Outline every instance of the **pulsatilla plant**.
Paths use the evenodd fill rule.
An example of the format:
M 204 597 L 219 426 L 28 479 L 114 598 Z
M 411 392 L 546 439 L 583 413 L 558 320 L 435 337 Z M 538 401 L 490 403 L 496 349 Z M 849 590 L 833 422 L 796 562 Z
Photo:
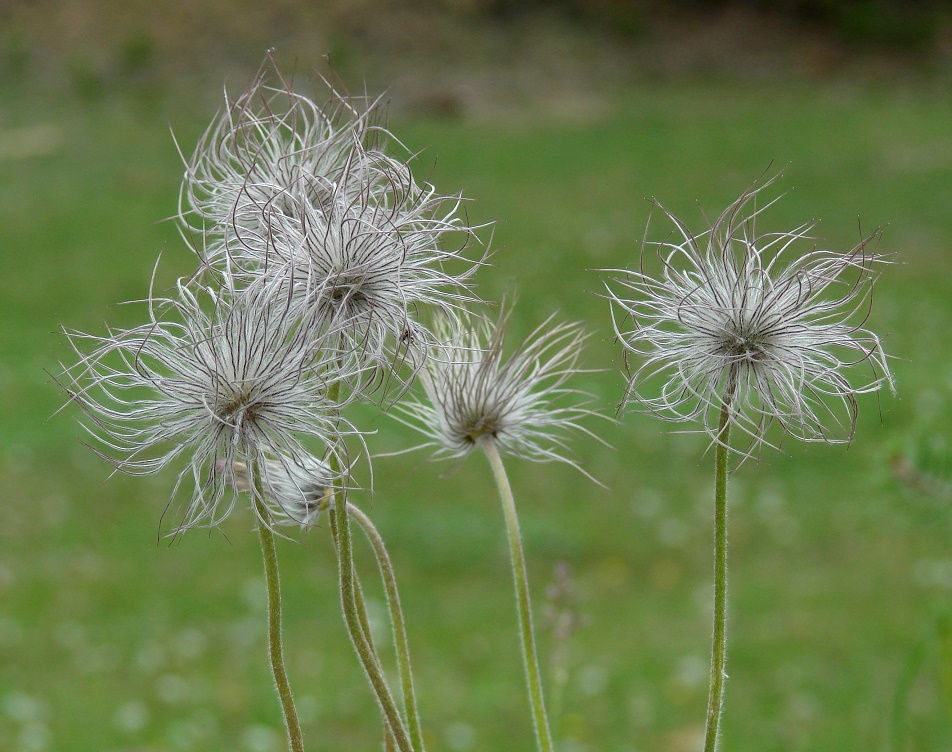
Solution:
M 620 409 L 632 406 L 673 422 L 699 422 L 715 449 L 715 562 L 714 619 L 710 690 L 704 750 L 711 752 L 717 747 L 726 665 L 727 587 L 727 488 L 729 451 L 743 458 L 767 442 L 767 429 L 775 422 L 787 434 L 806 441 L 850 442 L 856 425 L 857 396 L 893 383 L 879 337 L 865 328 L 873 281 L 885 259 L 871 250 L 876 232 L 845 253 L 813 248 L 798 256 L 798 247 L 811 242 L 809 224 L 788 232 L 758 232 L 760 214 L 774 202 L 757 207 L 760 194 L 773 180 L 749 188 L 704 231 L 695 235 L 673 214 L 661 208 L 674 227 L 674 239 L 645 245 L 638 270 L 609 270 L 614 276 L 608 284 L 616 335 L 635 362 Z M 646 271 L 652 246 L 661 264 L 657 277 Z M 743 434 L 740 447 L 732 446 L 732 432 Z
M 271 516 L 264 509 L 279 496 L 260 493 L 273 484 L 278 463 L 291 463 L 283 474 L 303 472 L 303 468 L 290 469 L 295 457 L 307 456 L 302 442 L 313 439 L 333 454 L 339 452 L 345 425 L 331 417 L 344 405 L 331 399 L 332 386 L 348 376 L 338 369 L 339 359 L 324 340 L 328 332 L 314 326 L 314 319 L 298 319 L 288 314 L 287 303 L 266 288 L 254 288 L 241 295 L 206 295 L 181 286 L 176 298 L 149 301 L 149 323 L 100 336 L 66 332 L 80 359 L 66 372 L 72 397 L 90 417 L 90 430 L 104 448 L 98 453 L 122 472 L 137 474 L 155 473 L 184 456 L 186 462 L 172 495 L 189 486 L 187 506 L 176 532 L 198 525 L 216 526 L 232 511 L 236 500 L 232 467 L 239 463 L 248 468 L 249 486 L 263 523 L 271 525 Z
M 267 65 L 251 86 L 234 101 L 226 100 L 226 110 L 209 128 L 187 163 L 180 200 L 179 216 L 207 273 L 244 289 L 267 277 L 288 288 L 296 306 L 322 314 L 339 340 L 340 356 L 376 367 L 359 373 L 376 375 L 408 360 L 416 371 L 433 336 L 417 314 L 430 309 L 452 319 L 465 303 L 476 301 L 469 288 L 481 260 L 469 260 L 462 253 L 475 236 L 461 214 L 462 196 L 443 196 L 431 185 L 417 183 L 409 165 L 384 150 L 394 139 L 381 123 L 385 116 L 382 101 L 343 96 L 329 87 L 329 100 L 322 106 L 295 92 L 277 70 Z

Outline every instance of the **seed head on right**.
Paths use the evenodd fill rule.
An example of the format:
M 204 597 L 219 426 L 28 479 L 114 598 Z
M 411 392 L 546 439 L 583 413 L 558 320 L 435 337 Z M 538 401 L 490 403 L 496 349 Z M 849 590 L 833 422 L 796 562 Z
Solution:
M 766 429 L 774 422 L 791 435 L 804 441 L 849 442 L 856 427 L 857 395 L 894 384 L 879 337 L 865 327 L 870 311 L 872 286 L 886 258 L 871 251 L 878 230 L 845 253 L 818 249 L 809 235 L 812 222 L 790 231 L 760 233 L 756 227 L 762 213 L 778 199 L 757 206 L 760 193 L 776 178 L 751 186 L 705 230 L 697 235 L 672 213 L 657 205 L 675 227 L 670 240 L 644 244 L 638 271 L 607 270 L 615 276 L 607 284 L 616 335 L 623 345 L 627 364 L 635 356 L 621 409 L 634 402 L 642 409 L 674 422 L 701 422 L 702 430 L 717 442 L 719 415 L 728 407 L 732 424 L 748 436 L 750 448 L 765 443 Z M 655 277 L 645 270 L 651 263 L 647 249 L 655 247 L 661 268 Z M 801 254 L 797 250 L 806 243 L 812 247 Z

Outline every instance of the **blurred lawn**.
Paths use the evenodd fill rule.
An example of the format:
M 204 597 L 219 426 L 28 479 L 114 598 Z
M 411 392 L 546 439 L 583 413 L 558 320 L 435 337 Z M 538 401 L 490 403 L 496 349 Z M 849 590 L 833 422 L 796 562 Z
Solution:
M 886 336 L 901 396 L 863 397 L 856 442 L 850 449 L 789 443 L 738 470 L 732 484 L 730 656 L 723 747 L 736 752 L 948 749 L 952 743 L 952 637 L 952 535 L 946 503 L 903 489 L 889 476 L 888 457 L 896 450 L 927 445 L 941 458 L 952 423 L 952 139 L 952 103 L 927 84 L 905 89 L 871 86 L 756 87 L 698 83 L 644 87 L 586 118 L 558 122 L 538 113 L 495 123 L 417 120 L 391 123 L 442 191 L 463 190 L 473 222 L 496 220 L 493 266 L 481 272 L 480 293 L 493 300 L 518 283 L 517 336 L 557 309 L 596 331 L 585 364 L 606 371 L 577 379 L 612 413 L 624 384 L 596 269 L 634 264 L 652 195 L 697 227 L 769 167 L 786 167 L 786 196 L 765 218 L 775 230 L 821 217 L 820 235 L 844 250 L 877 225 L 888 225 L 880 250 L 898 254 L 878 285 L 870 326 Z M 218 534 L 192 533 L 171 546 L 156 540 L 157 524 L 173 482 L 171 474 L 143 480 L 115 477 L 83 446 L 75 408 L 50 418 L 64 398 L 50 377 L 69 356 L 58 325 L 89 331 L 136 322 L 142 311 L 114 303 L 144 297 L 157 253 L 159 289 L 194 266 L 172 222 L 182 166 L 169 135 L 170 122 L 187 153 L 213 108 L 116 95 L 90 105 L 9 89 L 0 94 L 0 321 L 0 750 L 162 750 L 280 750 L 280 715 L 266 663 L 262 571 L 249 513 L 236 514 Z M 554 646 L 544 626 L 545 592 L 560 561 L 570 565 L 584 625 L 567 644 L 570 671 L 559 721 L 562 752 L 696 750 L 705 712 L 709 621 L 712 459 L 697 436 L 674 435 L 654 418 L 631 414 L 616 426 L 593 423 L 616 451 L 579 439 L 576 447 L 584 466 L 611 489 L 602 490 L 568 467 L 509 464 L 525 535 L 544 657 Z M 401 584 L 430 750 L 531 750 L 532 738 L 522 682 L 501 512 L 483 459 L 474 455 L 457 469 L 412 454 L 375 461 L 376 492 L 353 499 L 369 510 L 389 544 Z M 279 546 L 286 596 L 286 650 L 310 751 L 379 749 L 377 714 L 341 625 L 328 532 L 324 527 Z M 370 430 L 372 451 L 393 451 L 418 440 L 394 421 L 366 409 L 354 418 Z M 382 625 L 384 601 L 365 559 L 370 605 Z

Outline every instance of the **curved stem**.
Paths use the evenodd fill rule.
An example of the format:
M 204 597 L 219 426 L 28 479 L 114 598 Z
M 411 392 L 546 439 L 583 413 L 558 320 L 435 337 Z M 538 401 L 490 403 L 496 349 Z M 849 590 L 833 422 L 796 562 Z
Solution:
M 262 501 L 257 472 L 254 473 L 255 484 L 254 503 L 264 563 L 268 598 L 269 652 L 272 671 L 282 707 L 288 737 L 289 749 L 293 752 L 304 752 L 303 737 L 284 663 L 281 630 L 281 604 L 280 587 L 276 552 L 273 533 L 265 522 L 268 514 Z
M 414 752 L 409 737 L 372 646 L 362 627 L 355 592 L 355 576 L 353 568 L 353 556 L 349 525 L 348 504 L 334 504 L 330 511 L 332 533 L 337 544 L 340 579 L 340 588 L 345 621 L 352 642 L 373 689 L 400 752 Z
M 377 651 L 375 646 L 367 612 L 366 605 L 359 579 L 355 571 L 354 580 L 354 589 L 355 603 L 362 632 L 370 648 L 375 656 L 377 656 Z M 389 722 L 384 716 L 383 723 L 384 749 L 388 752 L 395 752 L 395 744 L 393 734 L 390 728 Z M 352 512 L 357 508 L 350 504 L 348 509 Z
M 731 390 L 729 386 L 722 405 L 715 452 L 715 516 L 714 569 L 714 608 L 710 686 L 705 737 L 704 752 L 714 752 L 717 747 L 720 717 L 722 712 L 726 659 L 727 595 L 727 471 L 729 444 Z
M 491 437 L 484 435 L 479 442 L 489 461 L 498 487 L 506 521 L 518 612 L 526 678 L 538 746 L 541 752 L 553 752 L 553 744 L 547 720 L 533 627 L 529 592 L 525 562 L 515 504 L 505 470 L 497 449 Z
M 382 538 L 370 519 L 359 509 L 353 505 L 348 504 L 348 514 L 359 524 L 372 546 L 385 587 L 393 630 L 397 661 L 410 735 L 414 751 L 420 752 L 424 749 L 422 732 L 413 683 L 408 640 L 393 567 Z
M 400 752 L 414 752 L 406 730 L 388 686 L 371 640 L 361 591 L 354 569 L 353 554 L 350 533 L 346 491 L 342 486 L 340 494 L 345 503 L 332 506 L 329 514 L 331 531 L 339 564 L 339 584 L 345 623 L 352 642 L 371 685 L 384 717 L 385 733 L 385 749 L 390 750 L 394 743 Z M 338 400 L 341 385 L 339 381 L 335 381 L 328 386 L 328 400 L 332 405 Z M 337 474 L 341 469 L 337 454 L 332 453 L 329 459 L 332 472 Z

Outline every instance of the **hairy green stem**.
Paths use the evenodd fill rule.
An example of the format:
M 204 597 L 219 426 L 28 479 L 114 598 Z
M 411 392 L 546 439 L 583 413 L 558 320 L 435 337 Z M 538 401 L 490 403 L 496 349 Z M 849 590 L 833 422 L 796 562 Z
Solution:
M 732 389 L 728 387 L 721 410 L 715 453 L 715 523 L 714 560 L 714 607 L 710 687 L 705 736 L 704 752 L 714 752 L 717 748 L 720 718 L 722 714 L 726 659 L 727 595 L 727 475 Z
M 278 566 L 273 534 L 266 522 L 268 513 L 261 499 L 257 468 L 255 468 L 254 477 L 255 487 L 254 502 L 264 563 L 268 597 L 269 651 L 272 672 L 281 703 L 291 752 L 304 752 L 303 737 L 284 663 L 281 629 L 281 602 Z
M 553 743 L 547 720 L 533 627 L 529 592 L 525 562 L 515 504 L 507 476 L 496 446 L 491 437 L 484 435 L 479 442 L 487 456 L 497 484 L 506 520 L 520 629 L 525 672 L 537 742 L 540 752 L 553 752 Z
M 342 604 L 346 625 L 353 644 L 387 722 L 400 752 L 414 752 L 407 732 L 372 645 L 362 625 L 357 602 L 352 545 L 349 526 L 348 503 L 335 504 L 330 511 L 332 534 L 337 544 Z
M 361 585 L 355 570 L 354 577 L 354 596 L 361 627 L 363 634 L 375 656 L 378 654 L 374 643 L 365 601 Z M 387 717 L 383 717 L 383 726 L 384 746 L 385 752 L 395 752 L 394 739 Z M 349 504 L 349 511 L 353 512 L 357 508 Z
M 412 675 L 409 647 L 404 618 L 392 564 L 383 540 L 373 523 L 361 510 L 352 505 L 348 505 L 348 514 L 359 524 L 372 546 L 385 587 L 393 630 L 398 671 L 400 677 L 411 741 L 415 752 L 424 750 L 422 731 L 416 700 Z
M 368 678 L 384 717 L 384 748 L 389 751 L 395 748 L 401 752 L 421 752 L 422 748 L 414 749 L 388 686 L 373 645 L 361 589 L 354 569 L 353 552 L 350 534 L 348 508 L 345 489 L 341 487 L 340 494 L 343 504 L 331 506 L 329 517 L 332 535 L 339 564 L 339 585 L 345 622 L 350 638 Z M 338 400 L 341 383 L 336 381 L 328 387 L 328 400 L 332 404 Z M 336 474 L 341 468 L 336 454 L 332 453 L 330 457 L 331 471 Z

